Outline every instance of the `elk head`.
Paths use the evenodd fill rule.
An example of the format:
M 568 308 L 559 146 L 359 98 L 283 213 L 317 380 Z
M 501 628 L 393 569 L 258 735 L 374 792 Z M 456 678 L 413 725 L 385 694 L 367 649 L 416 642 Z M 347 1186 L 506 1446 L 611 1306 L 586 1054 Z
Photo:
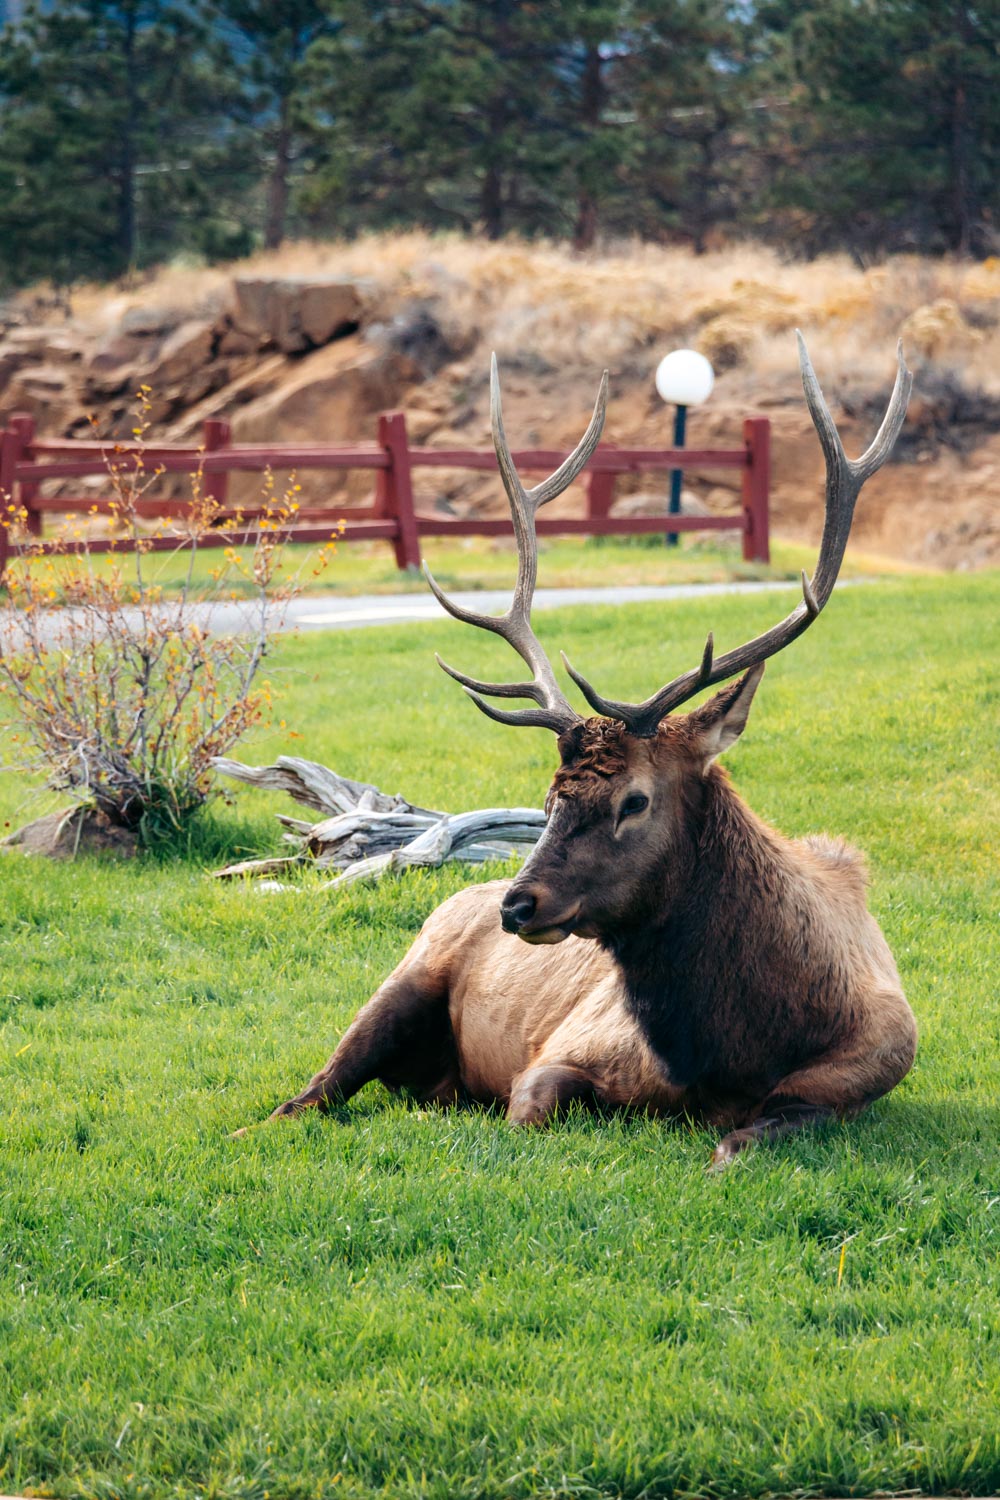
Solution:
M 801 337 L 797 335 L 805 396 L 826 461 L 826 514 L 819 559 L 811 581 L 802 571 L 802 600 L 788 616 L 751 641 L 716 658 L 710 633 L 700 663 L 639 704 L 605 698 L 562 656 L 564 665 L 597 716 L 584 718 L 569 704 L 531 627 L 530 611 L 537 575 L 536 511 L 568 487 L 583 469 L 600 440 L 608 394 L 605 371 L 590 425 L 577 448 L 549 478 L 528 491 L 520 481 L 505 437 L 496 356 L 491 367 L 491 423 L 500 472 L 509 499 L 518 549 L 517 580 L 510 608 L 498 618 L 467 610 L 448 600 L 425 567 L 428 582 L 442 606 L 457 619 L 503 636 L 533 672 L 531 682 L 489 683 L 470 678 L 437 659 L 487 716 L 506 724 L 544 726 L 557 734 L 561 761 L 547 797 L 548 828 L 503 899 L 503 927 L 532 943 L 555 943 L 572 934 L 596 939 L 648 921 L 654 912 L 663 912 L 683 889 L 694 855 L 699 809 L 712 778 L 720 776 L 713 762 L 742 733 L 765 662 L 809 627 L 828 601 L 838 577 L 860 489 L 888 457 L 904 420 L 912 379 L 899 350 L 896 380 L 886 415 L 870 447 L 858 460 L 847 459 Z M 728 685 L 689 714 L 673 718 L 673 711 L 703 689 L 722 682 Z M 536 707 L 505 711 L 485 701 L 482 696 L 531 699 Z

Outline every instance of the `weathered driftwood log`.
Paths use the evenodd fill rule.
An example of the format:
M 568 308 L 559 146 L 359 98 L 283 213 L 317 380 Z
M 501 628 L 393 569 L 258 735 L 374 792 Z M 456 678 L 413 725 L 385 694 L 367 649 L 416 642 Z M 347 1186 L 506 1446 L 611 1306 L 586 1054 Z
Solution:
M 316 823 L 279 815 L 292 851 L 286 856 L 239 862 L 215 873 L 219 878 L 271 874 L 305 864 L 338 872 L 326 888 L 414 865 L 437 866 L 450 859 L 480 862 L 525 852 L 535 845 L 545 825 L 545 816 L 539 809 L 493 808 L 453 815 L 413 805 L 401 796 L 384 794 L 377 787 L 345 778 L 316 763 L 296 757 L 280 757 L 275 765 L 257 768 L 221 757 L 212 762 L 219 773 L 265 790 L 279 790 L 326 816 Z
M 443 815 L 414 807 L 399 795 L 387 795 L 371 784 L 357 782 L 341 776 L 318 763 L 297 757 L 281 756 L 274 765 L 256 768 L 224 757 L 216 757 L 211 763 L 219 773 L 261 788 L 286 792 L 295 800 L 329 816 L 356 810 L 361 805 L 382 812 L 401 810 L 422 813 L 438 818 Z

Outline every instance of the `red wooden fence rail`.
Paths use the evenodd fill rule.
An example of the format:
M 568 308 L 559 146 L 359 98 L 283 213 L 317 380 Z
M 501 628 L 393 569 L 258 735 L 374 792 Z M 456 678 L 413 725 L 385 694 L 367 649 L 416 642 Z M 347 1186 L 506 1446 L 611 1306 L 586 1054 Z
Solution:
M 333 506 L 303 505 L 284 537 L 297 541 L 325 541 L 342 515 L 344 541 L 384 539 L 392 543 L 399 568 L 419 566 L 421 536 L 512 535 L 509 519 L 450 518 L 416 512 L 411 471 L 420 467 L 491 471 L 498 467 L 493 449 L 418 449 L 409 445 L 403 412 L 392 412 L 379 417 L 376 445 L 231 445 L 230 424 L 219 419 L 205 422 L 202 447 L 147 444 L 141 454 L 146 471 L 203 472 L 203 490 L 221 505 L 220 526 L 206 537 L 203 546 L 252 543 L 262 507 L 226 510 L 229 473 L 347 469 L 375 471 L 374 503 L 340 512 Z M 628 535 L 701 530 L 740 530 L 745 560 L 769 561 L 768 515 L 770 428 L 767 418 L 747 418 L 741 449 L 622 448 L 602 443 L 587 464 L 587 507 L 585 517 L 538 517 L 538 534 Z M 32 417 L 18 414 L 0 432 L 0 506 L 24 507 L 31 545 L 46 552 L 128 550 L 121 542 L 95 537 L 86 542 L 42 537 L 45 515 L 109 513 L 112 502 L 81 496 L 43 496 L 43 482 L 106 474 L 109 461 L 126 470 L 140 452 L 133 446 L 91 441 L 37 440 Z M 738 469 L 741 473 L 741 509 L 727 515 L 619 517 L 610 515 L 616 475 L 677 468 L 688 470 Z M 520 471 L 553 471 L 567 455 L 559 450 L 519 450 L 512 455 Z M 188 501 L 149 499 L 138 502 L 138 514 L 149 519 L 184 515 Z M 25 548 L 12 542 L 8 528 L 0 524 L 0 578 L 9 554 Z M 166 537 L 153 541 L 155 550 L 174 549 L 177 539 Z

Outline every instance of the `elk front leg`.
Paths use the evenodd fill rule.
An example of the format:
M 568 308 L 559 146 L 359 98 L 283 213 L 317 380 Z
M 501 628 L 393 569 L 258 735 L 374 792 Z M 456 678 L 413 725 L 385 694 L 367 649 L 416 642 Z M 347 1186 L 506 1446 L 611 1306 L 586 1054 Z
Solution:
M 709 1166 L 711 1170 L 721 1170 L 730 1164 L 742 1150 L 761 1141 L 772 1141 L 790 1132 L 820 1121 L 837 1117 L 838 1111 L 802 1101 L 788 1101 L 781 1103 L 774 1101 L 769 1104 L 776 1112 L 760 1116 L 749 1125 L 727 1133 L 713 1151 Z
M 746 1126 L 728 1132 L 714 1150 L 709 1167 L 716 1170 L 728 1166 L 743 1149 L 762 1140 L 770 1141 L 822 1120 L 855 1118 L 869 1103 L 889 1092 L 908 1073 L 916 1053 L 916 1022 L 902 995 L 880 995 L 871 1005 L 866 1031 L 861 1037 L 828 1053 L 825 1057 L 790 1074 L 776 1086 L 762 1104 L 759 1115 Z
M 457 1095 L 459 1079 L 457 1052 L 448 1012 L 446 987 L 429 973 L 425 963 L 405 960 L 358 1013 L 329 1060 L 300 1093 L 278 1106 L 269 1117 L 275 1119 L 296 1116 L 312 1106 L 324 1113 L 332 1106 L 345 1102 L 367 1083 L 378 1079 L 392 1089 L 411 1088 L 426 1100 L 452 1103 Z

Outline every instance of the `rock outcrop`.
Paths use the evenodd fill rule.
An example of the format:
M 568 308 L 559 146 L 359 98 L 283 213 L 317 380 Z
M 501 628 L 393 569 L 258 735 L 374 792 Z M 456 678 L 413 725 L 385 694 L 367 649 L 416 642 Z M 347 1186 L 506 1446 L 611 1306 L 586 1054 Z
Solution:
M 28 321 L 20 322 L 17 305 L 7 305 L 6 328 L 0 322 L 0 422 L 16 410 L 31 413 L 45 433 L 73 437 L 87 431 L 93 414 L 99 437 L 130 438 L 134 393 L 140 385 L 148 387 L 153 425 L 183 423 L 186 438 L 194 434 L 185 417 L 207 397 L 220 393 L 209 415 L 221 415 L 262 395 L 261 369 L 266 390 L 289 371 L 292 361 L 357 333 L 366 314 L 366 290 L 357 280 L 341 277 L 235 277 L 209 308 L 145 302 L 124 307 L 109 325 L 96 331 L 73 323 L 37 326 Z M 272 431 L 268 436 L 278 442 L 283 434 Z
M 317 348 L 357 330 L 361 323 L 365 307 L 363 291 L 359 284 L 334 277 L 320 278 L 293 277 L 264 278 L 235 277 L 232 286 L 233 303 L 229 319 L 234 334 L 257 339 L 260 344 L 269 343 L 286 353 L 297 353 Z
M 731 272 L 708 257 L 686 269 L 671 250 L 574 260 L 551 247 L 411 244 L 412 236 L 363 247 L 315 250 L 290 262 L 320 266 L 314 274 L 162 273 L 132 291 L 31 294 L 0 303 L 0 427 L 13 412 L 29 412 L 41 435 L 131 440 L 135 390 L 149 387 L 151 438 L 198 446 L 208 418 L 228 419 L 236 443 L 370 443 L 380 410 L 402 407 L 413 442 L 430 446 L 488 446 L 488 359 L 491 346 L 501 354 L 507 429 L 516 447 L 570 448 L 586 424 L 601 363 L 613 366 L 607 437 L 620 445 L 660 446 L 669 441 L 669 415 L 652 392 L 651 372 L 670 344 L 702 348 L 713 359 L 719 379 L 710 403 L 689 415 L 690 446 L 738 446 L 745 414 L 763 410 L 772 420 L 772 518 L 776 533 L 815 543 L 821 516 L 822 461 L 797 380 L 791 325 L 804 325 L 850 452 L 864 447 L 884 406 L 895 338 L 901 329 L 916 380 L 909 418 L 892 463 L 871 481 L 853 531 L 857 545 L 921 563 L 963 568 L 1000 562 L 1000 393 L 989 375 L 1000 336 L 1000 260 L 960 269 L 901 260 L 897 268 L 768 267 L 765 251 L 733 252 Z M 413 474 L 418 509 L 456 514 L 500 515 L 505 504 L 494 474 L 420 468 Z M 303 471 L 301 501 L 343 508 L 370 500 L 374 475 L 363 471 Z M 720 514 L 739 507 L 739 473 L 684 473 L 690 500 Z M 635 475 L 618 480 L 615 505 L 638 508 L 666 499 L 666 478 Z M 228 483 L 232 503 L 249 506 L 260 493 L 259 475 L 232 474 Z M 158 494 L 185 495 L 186 475 L 158 479 Z M 67 495 L 99 494 L 103 480 L 68 481 Z M 571 514 L 579 504 L 579 485 L 552 509 Z

